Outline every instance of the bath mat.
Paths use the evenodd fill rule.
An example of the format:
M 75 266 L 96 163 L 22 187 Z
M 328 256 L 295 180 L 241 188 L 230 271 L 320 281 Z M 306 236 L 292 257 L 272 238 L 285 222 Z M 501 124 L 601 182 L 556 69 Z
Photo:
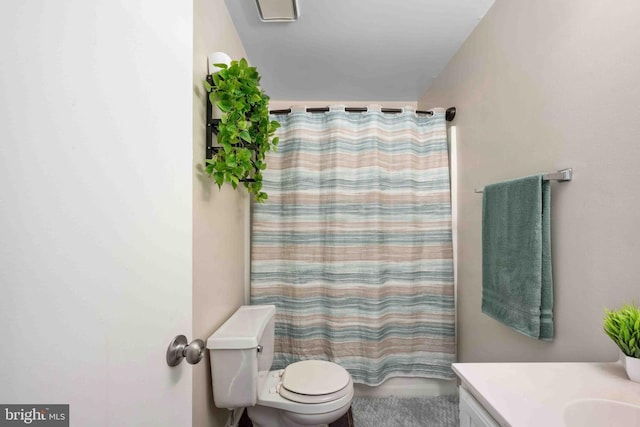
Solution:
M 365 397 L 355 397 L 352 402 L 353 420 L 354 427 L 458 427 L 459 423 L 458 404 L 458 396 L 416 397 L 401 398 L 393 396 L 379 398 Z

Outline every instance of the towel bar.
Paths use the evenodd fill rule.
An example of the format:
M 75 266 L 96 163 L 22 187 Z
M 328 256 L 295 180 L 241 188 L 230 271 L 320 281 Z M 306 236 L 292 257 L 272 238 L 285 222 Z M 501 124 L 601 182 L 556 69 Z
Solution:
M 563 169 L 556 172 L 547 173 L 543 174 L 543 179 L 548 181 L 551 180 L 555 180 L 561 182 L 571 181 L 573 176 L 573 168 L 566 168 L 568 169 Z M 484 189 L 478 189 L 474 189 L 474 193 L 482 193 Z

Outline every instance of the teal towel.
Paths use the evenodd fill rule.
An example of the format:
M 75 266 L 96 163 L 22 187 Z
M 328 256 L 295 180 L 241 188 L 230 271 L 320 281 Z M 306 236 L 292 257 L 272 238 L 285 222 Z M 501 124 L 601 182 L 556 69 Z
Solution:
M 551 264 L 550 223 L 550 186 L 548 181 L 544 181 L 541 174 L 486 186 L 483 192 L 482 243 L 483 254 L 482 258 L 483 268 L 482 312 L 494 318 L 519 332 L 531 337 L 548 341 L 552 340 L 554 334 L 553 315 L 553 286 Z

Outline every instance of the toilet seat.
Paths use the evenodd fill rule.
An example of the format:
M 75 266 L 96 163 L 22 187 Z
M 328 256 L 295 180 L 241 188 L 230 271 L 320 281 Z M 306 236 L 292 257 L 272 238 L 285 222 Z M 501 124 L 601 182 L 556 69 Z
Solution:
M 344 396 L 335 400 L 312 404 L 303 403 L 294 401 L 282 396 L 280 392 L 283 388 L 281 382 L 283 370 L 277 370 L 273 371 L 264 371 L 259 373 L 258 380 L 258 393 L 256 406 L 262 406 L 295 413 L 311 415 L 331 412 L 350 405 L 354 394 L 353 382 L 350 377 L 349 384 L 343 389 L 346 393 Z
M 284 371 L 282 375 L 282 380 L 279 389 L 279 394 L 284 398 L 295 402 L 312 404 L 330 402 L 341 398 L 347 395 L 353 387 L 348 387 L 352 382 L 351 377 L 347 371 L 341 366 L 331 362 L 318 360 L 308 360 L 290 364 Z

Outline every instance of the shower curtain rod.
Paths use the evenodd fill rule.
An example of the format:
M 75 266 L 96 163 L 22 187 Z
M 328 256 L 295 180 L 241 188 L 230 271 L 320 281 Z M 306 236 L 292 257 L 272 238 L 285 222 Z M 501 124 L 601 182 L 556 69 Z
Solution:
M 329 107 L 310 107 L 305 110 L 310 113 L 319 113 L 331 111 Z M 449 107 L 446 111 L 445 117 L 447 121 L 451 121 L 455 118 L 456 112 L 456 107 Z M 359 112 L 359 113 L 368 111 L 368 107 L 345 107 L 345 112 Z M 403 109 L 399 108 L 381 108 L 381 112 L 384 113 L 398 114 L 403 112 Z M 275 115 L 282 114 L 288 114 L 292 112 L 291 108 L 287 109 L 271 110 L 270 113 Z M 432 111 L 417 110 L 416 113 L 421 114 L 433 115 Z
M 543 174 L 543 180 L 549 181 L 554 180 L 561 182 L 572 181 L 573 169 L 568 167 L 567 169 L 563 169 L 556 172 Z M 474 193 L 483 193 L 483 189 L 474 189 Z

